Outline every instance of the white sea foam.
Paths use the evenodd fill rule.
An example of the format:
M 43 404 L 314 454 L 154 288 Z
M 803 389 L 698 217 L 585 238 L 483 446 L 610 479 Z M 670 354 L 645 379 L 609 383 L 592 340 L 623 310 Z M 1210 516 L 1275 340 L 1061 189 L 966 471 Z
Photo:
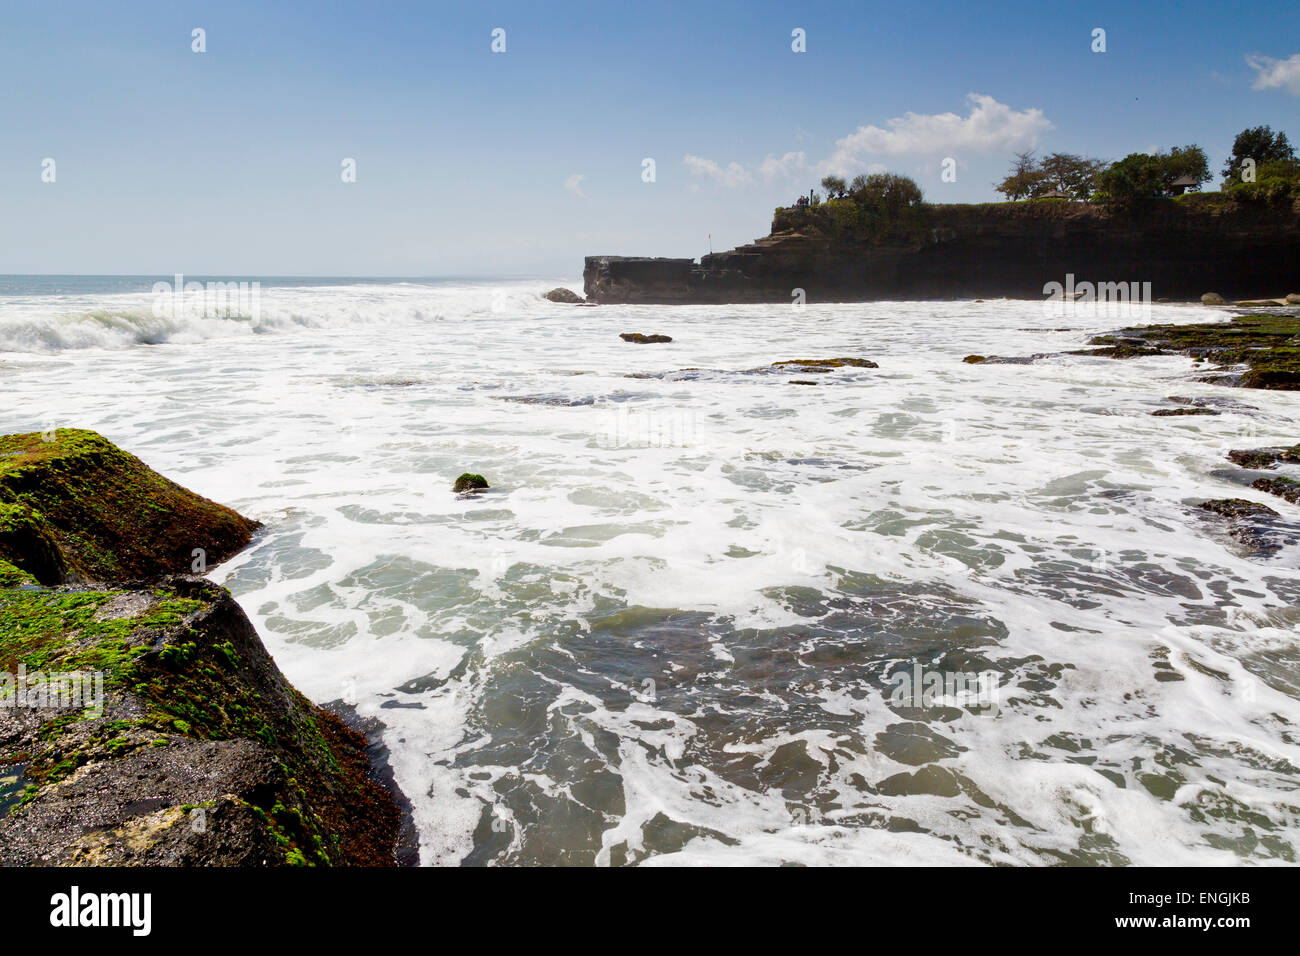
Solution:
M 37 297 L 0 303 L 5 432 L 72 425 L 97 429 L 179 482 L 267 523 L 252 547 L 215 573 L 235 592 L 289 677 L 316 700 L 343 699 L 384 722 L 397 778 L 413 801 L 423 862 L 730 863 L 1214 863 L 1295 861 L 1300 810 L 1295 794 L 1300 683 L 1293 672 L 1300 579 L 1294 552 L 1252 557 L 1193 505 L 1209 497 L 1252 497 L 1296 518 L 1295 509 L 1238 481 L 1226 449 L 1296 441 L 1297 394 L 1228 390 L 1196 381 L 1193 362 L 1175 356 L 1124 362 L 1060 355 L 1025 365 L 963 365 L 963 355 L 1061 353 L 1104 327 L 1043 332 L 1037 303 L 906 303 L 789 307 L 567 307 L 541 301 L 540 282 L 264 288 L 258 325 L 214 317 L 158 328 L 140 296 Z M 998 714 L 890 705 L 887 673 L 915 664 L 1000 673 Z M 786 384 L 808 373 L 732 374 L 787 358 L 869 356 L 879 370 L 837 369 L 813 387 Z M 1151 417 L 1174 394 L 1244 403 L 1216 417 Z M 449 487 L 461 471 L 483 472 L 494 487 L 476 498 L 456 498 Z M 1208 310 L 1153 306 L 1154 322 L 1214 318 Z M 667 332 L 670 345 L 629 346 L 620 331 Z

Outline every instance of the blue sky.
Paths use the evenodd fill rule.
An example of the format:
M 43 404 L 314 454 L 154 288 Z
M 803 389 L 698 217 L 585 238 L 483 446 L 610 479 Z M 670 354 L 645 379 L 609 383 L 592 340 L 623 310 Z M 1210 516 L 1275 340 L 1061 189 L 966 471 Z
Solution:
M 43 2 L 0 10 L 0 272 L 298 275 L 579 275 L 583 254 L 701 255 L 749 241 L 767 232 L 773 206 L 791 201 L 829 169 L 849 173 L 882 167 L 912 175 L 932 201 L 986 201 L 1016 148 L 1078 152 L 1103 158 L 1193 142 L 1205 147 L 1217 174 L 1239 129 L 1264 122 L 1300 141 L 1300 3 L 954 3 L 334 3 Z M 958 160 L 957 183 L 940 182 L 940 163 L 948 155 Z M 191 52 L 193 28 L 206 31 L 206 53 Z M 1106 53 L 1091 52 L 1093 29 L 1106 30 Z M 356 183 L 341 182 L 343 159 L 356 160 Z M 505 29 L 506 52 L 491 52 L 491 31 Z M 794 28 L 806 30 L 806 53 L 791 51 Z M 655 182 L 641 181 L 644 158 L 655 159 Z M 55 159 L 55 182 L 41 182 L 45 158 Z

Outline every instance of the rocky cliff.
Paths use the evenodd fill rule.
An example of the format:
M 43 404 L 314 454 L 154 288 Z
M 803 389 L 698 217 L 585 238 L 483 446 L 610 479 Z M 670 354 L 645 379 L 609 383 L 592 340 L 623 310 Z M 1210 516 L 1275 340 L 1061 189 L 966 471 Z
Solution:
M 298 693 L 279 671 L 245 614 L 227 591 L 200 577 L 174 573 L 190 569 L 197 548 L 214 564 L 247 544 L 256 523 L 174 484 L 93 432 L 60 429 L 56 434 L 0 436 L 0 865 L 392 865 L 401 815 L 393 797 L 374 781 L 364 738 Z
M 597 303 L 680 303 L 791 302 L 800 288 L 808 302 L 993 297 L 1042 299 L 1046 283 L 1065 283 L 1071 273 L 1077 282 L 1151 283 L 1151 297 L 1190 301 L 1211 290 L 1232 298 L 1277 294 L 1300 289 L 1300 203 L 1283 207 L 1241 204 L 1219 194 L 1198 194 L 1126 207 L 1060 201 L 923 206 L 899 229 L 875 230 L 848 200 L 777 210 L 770 235 L 745 246 L 693 260 L 607 256 L 587 256 L 584 274 L 586 298 Z

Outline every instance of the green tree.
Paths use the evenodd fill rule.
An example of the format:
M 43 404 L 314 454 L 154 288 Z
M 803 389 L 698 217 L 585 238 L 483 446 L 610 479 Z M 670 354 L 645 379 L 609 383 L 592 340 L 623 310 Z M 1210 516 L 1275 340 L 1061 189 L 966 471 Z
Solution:
M 820 184 L 826 191 L 828 198 L 842 198 L 848 193 L 848 185 L 844 179 L 836 176 L 828 175 L 822 179 Z
M 920 205 L 923 200 L 922 191 L 915 181 L 908 177 L 890 173 L 879 173 L 855 178 L 851 198 L 861 206 L 874 208 L 891 213 L 895 213 Z
M 1103 161 L 1066 153 L 1053 153 L 1046 155 L 1038 165 L 1038 171 L 1041 175 L 1042 182 L 1033 185 L 1029 193 L 1031 197 L 1055 189 L 1064 193 L 1076 200 L 1087 201 L 1096 189 L 1096 176 L 1106 165 Z
M 1248 158 L 1252 160 L 1257 168 L 1267 163 L 1295 160 L 1295 153 L 1285 133 L 1280 130 L 1274 133 L 1269 126 L 1264 125 L 1245 129 L 1235 136 L 1232 152 L 1223 170 L 1224 188 L 1242 181 L 1242 168 Z
M 1171 176 L 1170 183 L 1184 176 L 1190 176 L 1196 180 L 1196 185 L 1198 189 L 1212 178 L 1207 157 L 1203 149 L 1194 144 L 1183 147 L 1172 147 L 1168 154 L 1157 154 L 1162 161 L 1165 171 Z
M 1200 185 L 1211 178 L 1205 152 L 1198 146 L 1194 144 L 1155 154 L 1134 153 L 1108 166 L 1096 175 L 1094 184 L 1114 201 L 1129 202 L 1172 196 L 1175 191 L 1174 182 L 1184 176 L 1191 176 Z
M 1098 188 L 1109 195 L 1112 200 L 1123 202 L 1155 198 L 1166 195 L 1166 185 L 1161 163 L 1155 155 L 1143 153 L 1133 153 L 1113 163 L 1098 174 L 1096 180 Z
M 1046 190 L 1045 184 L 1047 177 L 1039 165 L 1032 150 L 1016 154 L 1008 174 L 995 188 L 1010 200 L 1015 201 L 1031 197 Z
M 1257 167 L 1255 181 L 1225 184 L 1225 191 L 1237 202 L 1285 203 L 1300 198 L 1300 160 L 1292 158 L 1267 161 Z

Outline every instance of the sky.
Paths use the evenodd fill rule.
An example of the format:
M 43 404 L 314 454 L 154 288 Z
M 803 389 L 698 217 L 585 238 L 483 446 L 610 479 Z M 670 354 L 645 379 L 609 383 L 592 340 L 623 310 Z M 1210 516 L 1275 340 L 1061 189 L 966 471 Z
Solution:
M 654 2 L 530 3 L 344 2 L 7 2 L 0 10 L 0 273 L 580 277 L 585 254 L 696 256 L 746 243 L 768 232 L 774 207 L 792 202 L 824 176 L 886 169 L 913 176 L 931 202 L 989 202 L 1014 152 L 1075 152 L 1106 159 L 1194 142 L 1206 149 L 1217 178 L 1238 130 L 1267 123 L 1300 144 L 1300 2 L 882 3 Z M 956 182 L 940 178 L 946 157 L 956 160 Z

